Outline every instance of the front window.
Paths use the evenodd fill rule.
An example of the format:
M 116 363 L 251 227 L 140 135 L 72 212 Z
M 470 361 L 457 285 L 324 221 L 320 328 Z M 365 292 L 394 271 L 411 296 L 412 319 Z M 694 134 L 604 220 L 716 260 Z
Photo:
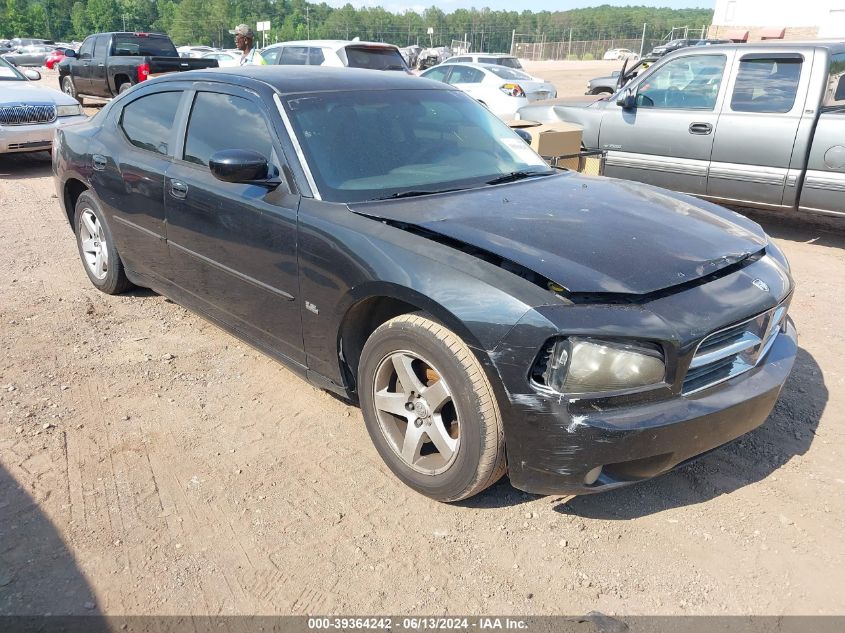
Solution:
M 638 88 L 637 97 L 637 106 L 642 108 L 714 110 L 727 58 L 722 55 L 695 55 L 677 58 L 661 66 L 642 81 Z
M 26 77 L 0 56 L 0 81 L 27 81 Z
M 500 120 L 470 97 L 458 90 L 404 90 L 384 91 L 351 91 L 287 97 L 286 106 L 293 126 L 323 199 L 338 202 L 355 202 L 428 192 L 478 187 L 492 180 L 515 172 L 545 174 L 551 173 L 545 162 L 518 136 Z

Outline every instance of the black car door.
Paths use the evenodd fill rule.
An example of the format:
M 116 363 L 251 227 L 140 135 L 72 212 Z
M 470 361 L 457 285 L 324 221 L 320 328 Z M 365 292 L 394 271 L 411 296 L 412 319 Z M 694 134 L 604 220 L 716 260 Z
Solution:
M 274 188 L 256 184 L 229 183 L 218 180 L 209 172 L 208 161 L 215 152 L 227 149 L 251 149 L 266 156 L 274 173 L 282 173 L 284 158 L 272 120 L 260 98 L 247 90 L 220 84 L 198 84 L 189 104 L 185 104 L 187 123 L 177 156 L 166 174 L 166 210 L 173 283 L 203 304 L 198 306 L 265 348 L 304 366 L 298 282 L 297 244 L 297 219 L 299 195 L 291 193 L 284 184 Z
M 175 149 L 175 141 L 178 131 L 174 129 L 174 123 L 184 91 L 176 85 L 163 91 L 144 90 L 113 112 L 103 126 L 111 133 L 103 136 L 110 145 L 92 156 L 92 184 L 108 216 L 113 220 L 110 224 L 124 261 L 129 268 L 140 273 L 166 279 L 170 266 L 166 243 L 164 177 Z
M 95 96 L 109 97 L 112 96 L 108 85 L 106 64 L 110 45 L 111 35 L 104 34 L 97 36 L 90 68 L 90 95 Z
M 91 65 L 93 62 L 93 55 L 96 36 L 90 36 L 83 41 L 76 58 L 78 59 L 73 60 L 71 67 L 71 74 L 77 94 L 91 94 L 90 89 Z

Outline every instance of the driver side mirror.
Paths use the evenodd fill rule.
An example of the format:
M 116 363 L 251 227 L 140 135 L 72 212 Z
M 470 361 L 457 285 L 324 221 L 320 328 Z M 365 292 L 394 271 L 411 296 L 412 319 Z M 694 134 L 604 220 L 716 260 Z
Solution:
M 634 92 L 630 87 L 622 92 L 621 96 L 616 101 L 617 105 L 621 107 L 625 110 L 635 109 L 636 105 L 636 96 Z
M 75 58 L 77 57 L 76 52 L 71 49 L 66 49 L 64 53 L 64 56 L 70 58 Z
M 276 188 L 282 181 L 277 177 L 271 177 L 269 173 L 270 169 L 267 159 L 261 154 L 252 150 L 235 149 L 217 151 L 210 157 L 209 168 L 213 176 L 219 180 L 232 183 L 255 184 Z
M 37 81 L 42 78 L 41 73 L 36 70 L 31 69 L 27 69 L 22 72 L 28 80 L 33 81 Z

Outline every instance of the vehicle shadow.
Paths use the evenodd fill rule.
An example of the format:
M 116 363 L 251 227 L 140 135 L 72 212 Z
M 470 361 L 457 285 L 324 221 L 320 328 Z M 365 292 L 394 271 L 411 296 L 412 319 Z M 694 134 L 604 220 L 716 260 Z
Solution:
M 39 152 L 27 152 L 7 154 L 0 154 L 0 180 L 16 180 L 24 178 L 31 178 L 48 177 L 52 175 L 51 162 L 51 156 L 49 152 L 45 151 Z
M 40 508 L 38 504 L 4 467 L 0 464 L 0 618 L 11 616 L 30 616 L 25 618 L 16 617 L 6 621 L 12 631 L 33 618 L 39 619 L 45 615 L 58 616 L 78 615 L 99 616 L 93 592 L 56 527 Z M 85 618 L 87 631 L 106 631 L 104 619 L 97 617 Z
M 609 520 L 631 520 L 677 507 L 698 504 L 739 489 L 768 477 L 796 456 L 805 454 L 812 443 L 829 395 L 821 368 L 806 350 L 800 348 L 793 370 L 769 419 L 761 426 L 730 444 L 707 454 L 697 461 L 663 476 L 625 488 L 594 495 L 576 497 L 554 507 L 557 512 L 586 518 Z

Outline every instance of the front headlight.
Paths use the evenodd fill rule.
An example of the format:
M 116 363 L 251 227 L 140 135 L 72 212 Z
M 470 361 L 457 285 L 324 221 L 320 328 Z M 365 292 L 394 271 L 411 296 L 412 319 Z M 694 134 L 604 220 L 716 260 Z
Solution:
M 665 363 L 662 350 L 656 345 L 646 343 L 577 338 L 555 339 L 542 353 L 535 364 L 532 379 L 539 385 L 557 393 L 569 395 L 619 391 L 627 390 L 661 384 L 665 378 Z
M 82 108 L 80 104 L 74 104 L 72 105 L 61 105 L 57 106 L 57 117 L 75 116 L 82 115 Z

